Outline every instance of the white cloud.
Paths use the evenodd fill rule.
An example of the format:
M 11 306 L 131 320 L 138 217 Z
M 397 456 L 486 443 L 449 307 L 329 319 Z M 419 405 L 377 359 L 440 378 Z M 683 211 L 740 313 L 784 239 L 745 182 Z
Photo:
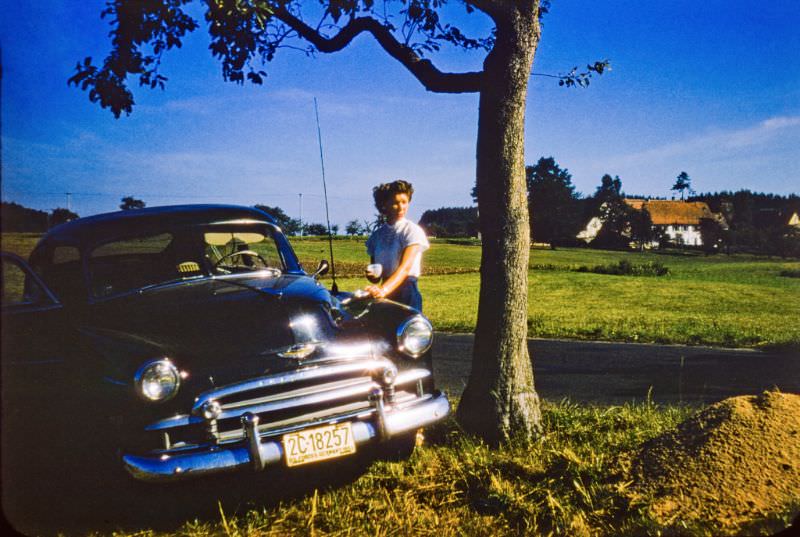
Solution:
M 610 158 L 605 164 L 610 168 L 628 166 L 658 162 L 685 156 L 695 156 L 702 153 L 706 158 L 718 158 L 725 154 L 750 148 L 754 148 L 771 142 L 780 136 L 800 133 L 800 116 L 783 116 L 766 119 L 755 125 L 739 129 L 726 131 L 716 130 L 642 151 Z
M 775 129 L 787 127 L 792 127 L 800 125 L 800 117 L 796 116 L 789 117 L 778 117 L 769 119 L 762 122 L 761 125 L 764 129 Z

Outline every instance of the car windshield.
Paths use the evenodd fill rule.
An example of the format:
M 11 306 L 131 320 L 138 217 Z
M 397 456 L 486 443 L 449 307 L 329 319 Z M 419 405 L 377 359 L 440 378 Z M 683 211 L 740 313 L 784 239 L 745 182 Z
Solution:
M 265 235 L 262 231 L 240 230 L 220 231 L 214 230 L 203 233 L 203 239 L 206 259 L 210 262 L 211 268 L 215 274 L 223 274 L 249 271 L 263 269 L 272 269 L 283 270 L 283 265 L 279 250 L 271 234 Z
M 236 226 L 224 226 L 202 227 L 124 237 L 98 245 L 89 253 L 88 262 L 92 293 L 97 298 L 107 297 L 147 287 L 211 275 L 218 276 L 263 270 L 282 271 L 284 267 L 283 258 L 270 228 L 262 225 Z

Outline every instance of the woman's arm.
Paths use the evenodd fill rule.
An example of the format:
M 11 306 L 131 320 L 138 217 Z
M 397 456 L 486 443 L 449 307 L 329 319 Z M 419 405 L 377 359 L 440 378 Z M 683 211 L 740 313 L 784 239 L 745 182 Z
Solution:
M 395 271 L 380 286 L 375 285 L 368 286 L 364 289 L 376 298 L 383 298 L 389 295 L 401 285 L 407 277 L 413 265 L 415 259 L 420 250 L 420 244 L 413 244 L 406 247 L 403 251 L 399 265 Z

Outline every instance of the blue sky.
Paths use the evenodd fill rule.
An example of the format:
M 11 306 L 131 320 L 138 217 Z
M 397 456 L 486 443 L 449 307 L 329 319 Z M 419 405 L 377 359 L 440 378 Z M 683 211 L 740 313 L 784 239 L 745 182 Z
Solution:
M 122 196 L 134 195 L 151 206 L 180 203 L 225 203 L 278 205 L 294 218 L 300 215 L 300 193 L 304 221 L 325 221 L 313 97 L 318 99 L 332 224 L 373 217 L 371 187 L 386 180 L 408 178 L 417 188 L 409 216 L 417 220 L 425 209 L 472 205 L 469 193 L 474 181 L 478 95 L 431 94 L 365 35 L 342 52 L 310 58 L 286 49 L 267 68 L 269 75 L 263 87 L 223 83 L 220 66 L 207 53 L 208 40 L 203 26 L 166 57 L 161 72 L 169 78 L 165 91 L 136 88 L 134 114 L 118 119 L 88 101 L 87 94 L 65 84 L 77 61 L 89 55 L 99 62 L 108 50 L 108 24 L 98 17 L 105 2 L 93 0 L 74 2 L 43 0 L 36 2 L 5 2 L 0 25 L 2 44 L 2 199 L 45 210 L 66 206 L 69 191 L 71 208 L 82 216 L 116 209 Z M 620 176 L 626 193 L 668 197 L 676 175 L 686 170 L 697 192 L 746 189 L 783 194 L 800 193 L 800 2 L 789 0 L 766 2 L 719 0 L 658 2 L 553 0 L 533 70 L 554 75 L 604 57 L 612 61 L 612 73 L 594 79 L 588 89 L 562 89 L 551 79 L 533 76 L 529 89 L 526 128 L 526 161 L 532 164 L 541 156 L 551 156 L 571 173 L 578 192 L 592 194 L 604 173 Z M 482 55 L 448 50 L 430 57 L 444 70 L 478 70 Z M 466 16 L 456 1 L 448 11 L 475 33 L 486 29 L 487 20 L 480 13 Z

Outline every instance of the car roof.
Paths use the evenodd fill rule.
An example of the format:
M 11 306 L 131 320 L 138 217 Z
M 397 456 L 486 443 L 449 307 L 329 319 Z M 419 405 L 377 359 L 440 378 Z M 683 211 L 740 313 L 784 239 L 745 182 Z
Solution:
M 51 229 L 42 239 L 40 245 L 53 241 L 66 242 L 90 243 L 99 238 L 118 236 L 122 234 L 163 230 L 162 229 L 210 223 L 247 220 L 266 222 L 277 225 L 275 219 L 267 213 L 257 208 L 231 205 L 203 204 L 153 207 L 99 214 L 70 221 Z

